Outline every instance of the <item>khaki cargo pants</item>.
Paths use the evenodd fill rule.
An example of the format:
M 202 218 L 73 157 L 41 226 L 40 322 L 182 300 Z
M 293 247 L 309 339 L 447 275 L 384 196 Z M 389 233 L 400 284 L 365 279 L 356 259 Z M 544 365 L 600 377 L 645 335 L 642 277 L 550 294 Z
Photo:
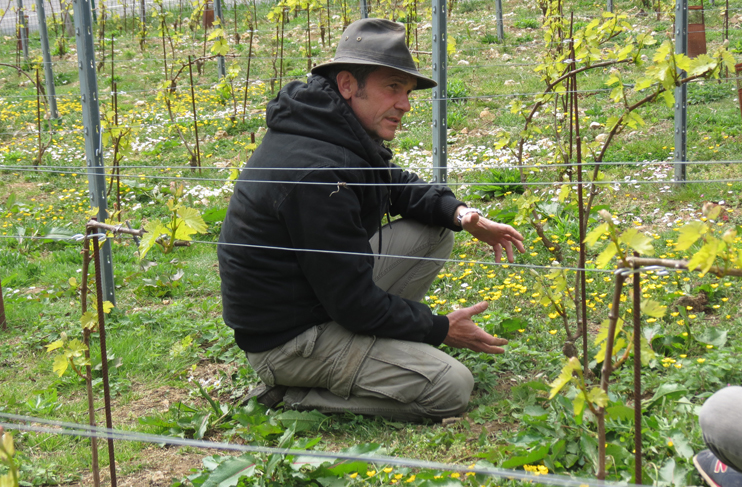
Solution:
M 395 420 L 419 421 L 425 418 L 440 419 L 461 414 L 466 409 L 473 387 L 473 376 L 466 367 L 445 353 L 427 344 L 354 334 L 332 321 L 312 328 L 283 345 L 265 352 L 247 354 L 249 362 L 266 385 L 283 385 L 289 387 L 284 399 L 285 408 L 300 410 L 316 410 L 325 413 L 350 411 L 355 414 L 376 415 Z M 412 220 L 398 220 L 384 227 L 381 254 L 415 256 L 448 260 L 453 247 L 453 233 L 445 228 L 428 226 Z M 378 286 L 394 294 L 416 301 L 421 300 L 443 265 L 443 261 L 375 257 L 374 279 Z M 375 253 L 378 249 L 378 234 L 370 242 Z

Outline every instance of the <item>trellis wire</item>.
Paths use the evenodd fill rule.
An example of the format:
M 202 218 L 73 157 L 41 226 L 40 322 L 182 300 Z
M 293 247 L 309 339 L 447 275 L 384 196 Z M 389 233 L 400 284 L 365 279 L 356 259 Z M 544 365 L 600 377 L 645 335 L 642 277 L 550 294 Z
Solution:
M 8 429 L 57 435 L 59 434 L 77 436 L 105 438 L 124 441 L 134 441 L 177 446 L 186 446 L 202 449 L 211 449 L 237 452 L 299 456 L 308 461 L 312 458 L 334 460 L 348 460 L 408 467 L 412 468 L 452 472 L 480 474 L 505 480 L 519 480 L 531 483 L 567 487 L 640 487 L 633 484 L 618 482 L 610 482 L 555 474 L 535 475 L 522 471 L 472 466 L 468 467 L 460 465 L 381 455 L 363 455 L 312 450 L 299 450 L 197 440 L 96 427 L 86 425 L 11 414 L 0 412 L 0 425 Z

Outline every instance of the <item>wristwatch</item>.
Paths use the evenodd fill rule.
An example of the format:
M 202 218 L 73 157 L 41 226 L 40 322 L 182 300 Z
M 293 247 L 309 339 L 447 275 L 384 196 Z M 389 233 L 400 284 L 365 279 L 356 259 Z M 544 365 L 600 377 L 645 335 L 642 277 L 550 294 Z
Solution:
M 462 222 L 463 217 L 468 214 L 471 213 L 477 213 L 480 217 L 483 216 L 483 212 L 481 210 L 474 208 L 468 208 L 468 207 L 464 209 L 457 215 L 456 220 L 457 224 L 461 227 L 463 227 Z

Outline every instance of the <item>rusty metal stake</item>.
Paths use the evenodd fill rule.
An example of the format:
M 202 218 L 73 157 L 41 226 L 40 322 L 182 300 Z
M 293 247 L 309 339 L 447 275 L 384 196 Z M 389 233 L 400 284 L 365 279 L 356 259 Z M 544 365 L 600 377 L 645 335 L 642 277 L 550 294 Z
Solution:
M 191 57 L 189 54 L 188 61 L 189 72 L 190 82 L 190 86 L 192 101 L 193 118 L 195 141 L 197 161 L 198 166 L 199 170 L 199 174 L 201 174 L 201 156 L 199 143 L 198 128 L 197 116 L 195 102 L 194 81 L 193 83 L 192 66 Z
M 0 278 L 0 327 L 3 331 L 7 331 L 7 324 L 4 306 L 3 294 L 2 289 L 2 283 Z
M 101 267 L 97 234 L 93 239 L 93 246 L 96 283 L 97 312 L 98 318 L 100 347 L 101 351 L 102 378 L 104 391 L 104 404 L 107 428 L 112 429 L 111 401 L 109 384 L 108 367 L 104 313 L 103 308 L 103 296 L 101 272 Z M 113 438 L 108 438 L 108 445 L 111 481 L 111 487 L 117 487 L 114 445 Z
M 640 285 L 641 275 L 637 270 L 641 267 L 635 264 L 634 269 L 636 272 L 633 277 L 633 319 L 634 335 L 633 339 L 634 353 L 634 411 L 635 431 L 634 435 L 635 449 L 635 484 L 642 485 L 642 455 L 641 412 L 641 318 L 641 289 Z M 634 253 L 634 257 L 639 257 L 638 253 Z
M 586 305 L 586 275 L 585 271 L 586 259 L 586 251 L 585 238 L 587 219 L 586 220 L 583 192 L 583 178 L 582 157 L 581 150 L 582 144 L 580 132 L 577 87 L 577 75 L 574 73 L 571 84 L 572 88 L 573 107 L 576 144 L 578 195 L 579 234 L 580 244 L 578 271 L 580 298 L 580 315 L 582 324 L 581 329 L 582 337 L 583 369 L 587 372 L 589 363 L 588 356 L 587 306 Z M 571 58 L 575 60 L 574 43 L 574 39 L 572 39 L 571 46 Z M 575 71 L 576 67 L 575 61 L 573 61 L 572 70 Z
M 91 427 L 96 427 L 95 414 L 95 408 L 92 387 L 92 369 L 90 363 L 90 330 L 84 327 L 83 332 L 83 342 L 86 348 L 85 355 L 88 365 L 86 365 L 86 385 L 88 404 L 89 423 Z M 83 264 L 82 271 L 81 300 L 82 314 L 86 313 L 87 309 L 88 279 L 90 258 L 89 251 L 89 244 L 88 236 L 92 232 L 89 228 L 86 233 L 86 237 L 83 241 Z M 93 475 L 94 487 L 100 487 L 100 480 L 97 437 L 91 435 L 92 471 Z
M 624 273 L 625 269 L 620 269 L 615 272 L 615 286 L 613 299 L 609 315 L 609 323 L 606 344 L 605 356 L 602 369 L 600 387 L 603 392 L 607 394 L 609 383 L 609 378 L 612 372 L 612 365 L 613 349 L 616 325 L 619 318 L 620 299 L 623 287 L 627 274 Z M 606 472 L 605 467 L 606 449 L 605 440 L 605 411 L 601 407 L 597 416 L 599 440 L 598 441 L 598 458 L 599 464 L 597 478 L 604 481 Z

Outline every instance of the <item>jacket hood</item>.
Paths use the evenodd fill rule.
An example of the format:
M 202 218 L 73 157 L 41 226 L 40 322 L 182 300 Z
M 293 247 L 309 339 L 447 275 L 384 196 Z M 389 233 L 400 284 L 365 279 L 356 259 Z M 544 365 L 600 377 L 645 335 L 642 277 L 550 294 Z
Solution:
M 281 89 L 277 97 L 268 103 L 266 114 L 266 123 L 269 129 L 324 141 L 344 147 L 366 161 L 373 167 L 388 167 L 392 154 L 390 150 L 370 138 L 347 103 L 341 96 L 334 84 L 324 77 L 316 75 L 309 78 L 308 83 L 297 81 L 291 82 Z

